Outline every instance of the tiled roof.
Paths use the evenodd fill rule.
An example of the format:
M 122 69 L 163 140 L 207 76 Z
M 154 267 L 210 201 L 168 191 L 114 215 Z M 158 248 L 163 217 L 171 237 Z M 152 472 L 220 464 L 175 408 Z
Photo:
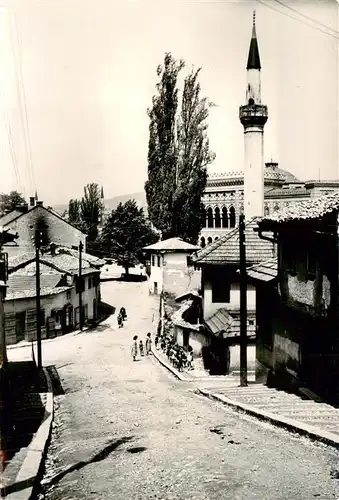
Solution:
M 250 267 L 246 271 L 248 276 L 253 279 L 268 282 L 273 280 L 277 277 L 278 267 L 278 262 L 276 257 L 265 262 L 260 263 Z
M 35 290 L 13 290 L 13 292 L 9 291 L 7 291 L 6 297 L 5 301 L 12 300 L 32 298 L 33 298 L 37 295 Z M 41 297 L 46 296 L 56 295 L 64 292 L 70 289 L 70 287 L 57 287 L 53 288 L 47 287 L 49 288 L 41 288 L 40 291 L 40 295 Z
M 79 265 L 78 252 L 67 248 L 62 247 L 62 252 L 52 256 L 50 253 L 45 253 L 39 256 L 42 264 L 54 266 L 58 269 L 59 272 L 77 274 L 79 270 Z M 83 254 L 82 267 L 82 273 L 86 274 L 97 271 L 99 270 L 93 267 L 94 264 L 100 266 L 105 262 L 87 254 Z M 26 262 L 34 261 L 35 257 L 35 252 L 32 251 L 9 259 L 9 270 L 14 269 L 20 266 L 24 266 Z M 29 264 L 35 268 L 35 263 Z M 96 264 L 98 260 L 99 264 Z
M 171 316 L 171 320 L 175 326 L 179 326 L 179 327 L 191 330 L 198 331 L 202 330 L 204 328 L 203 325 L 199 324 L 193 324 L 188 322 L 184 320 L 182 316 L 191 306 L 193 302 L 194 301 L 188 300 L 185 304 L 181 305 L 183 306 Z
M 237 227 L 229 232 L 219 239 L 208 245 L 204 248 L 199 250 L 196 255 L 192 259 L 194 263 L 205 265 L 206 264 L 218 265 L 225 264 L 239 264 L 240 260 L 239 235 L 239 228 Z M 253 231 L 257 225 L 257 219 L 255 218 L 248 222 L 245 226 L 246 254 L 246 260 L 247 264 L 252 265 L 269 259 L 274 256 L 274 248 L 272 243 L 268 241 L 260 239 L 257 232 Z
M 9 213 L 5 215 L 0 218 L 0 226 L 5 226 L 11 222 L 13 220 L 22 214 L 23 213 L 17 210 L 14 210 Z
M 305 220 L 318 218 L 339 209 L 339 193 L 330 193 L 330 194 L 306 200 L 296 202 L 280 210 L 274 212 L 270 215 L 263 218 L 258 222 L 285 222 L 291 220 Z
M 36 291 L 36 279 L 35 275 L 25 275 L 18 273 L 14 273 L 9 276 L 7 283 L 8 288 L 6 290 L 10 293 L 19 290 L 27 291 L 30 290 Z M 40 284 L 41 288 L 53 288 L 57 286 L 61 278 L 61 274 L 40 274 Z
M 186 242 L 180 238 L 168 238 L 170 239 L 163 240 L 151 245 L 144 247 L 143 251 L 144 250 L 165 251 L 193 251 L 199 249 L 199 247 Z
M 202 300 L 202 298 L 196 290 L 191 290 L 191 291 L 183 293 L 175 298 L 175 302 L 181 302 L 184 300 Z
M 90 254 L 82 252 L 82 260 L 87 262 L 97 267 L 100 267 L 105 265 L 106 264 L 105 260 L 101 259 Z M 78 250 L 68 248 L 64 247 L 61 247 L 60 250 L 61 252 L 66 253 L 77 258 L 78 259 L 79 258 L 79 254 Z
M 205 320 L 205 323 L 213 335 L 218 336 L 222 334 L 223 338 L 229 338 L 236 337 L 240 335 L 240 315 L 232 315 L 224 308 L 220 308 L 215 313 Z M 251 337 L 255 336 L 255 327 L 253 321 L 253 325 L 248 323 L 247 326 L 247 336 Z

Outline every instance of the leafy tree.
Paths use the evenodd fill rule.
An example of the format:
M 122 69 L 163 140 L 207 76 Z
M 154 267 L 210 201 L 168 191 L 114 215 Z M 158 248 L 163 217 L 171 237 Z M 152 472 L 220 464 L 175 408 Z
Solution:
M 68 218 L 69 222 L 75 225 L 79 224 L 81 222 L 80 213 L 80 201 L 76 199 L 71 199 L 69 202 L 68 214 Z
M 15 191 L 12 191 L 8 194 L 1 193 L 0 196 L 0 215 L 3 215 L 8 212 L 15 210 L 16 206 L 27 203 L 22 195 L 22 194 L 17 191 L 13 190 Z
M 71 223 L 80 230 L 87 234 L 87 247 L 89 252 L 94 250 L 96 240 L 98 236 L 98 228 L 103 208 L 101 196 L 103 190 L 95 183 L 89 183 L 84 188 L 84 195 L 81 200 L 71 199 L 69 203 L 68 218 Z
M 207 119 L 209 115 L 209 110 L 213 105 L 208 99 L 199 97 L 201 89 L 198 79 L 201 69 L 189 73 L 185 78 L 181 100 L 179 105 L 177 82 L 179 73 L 186 66 L 182 60 L 176 61 L 171 54 L 167 53 L 164 60 L 164 65 L 158 67 L 157 72 L 159 79 L 157 86 L 157 95 L 153 96 L 152 107 L 147 111 L 150 119 L 149 134 L 148 165 L 148 179 L 145 185 L 149 217 L 155 227 L 161 231 L 164 238 L 177 236 L 195 244 L 204 222 L 204 213 L 201 197 L 205 189 L 207 180 L 207 167 L 216 156 L 210 151 L 207 133 Z
M 102 255 L 109 256 L 116 259 L 118 264 L 124 267 L 127 275 L 130 267 L 134 266 L 143 260 L 142 248 L 159 240 L 158 236 L 153 230 L 150 223 L 146 218 L 143 209 L 138 207 L 135 200 L 128 200 L 125 204 L 120 203 L 115 210 L 112 210 L 111 214 L 107 220 L 102 232 L 98 240 L 98 246 Z

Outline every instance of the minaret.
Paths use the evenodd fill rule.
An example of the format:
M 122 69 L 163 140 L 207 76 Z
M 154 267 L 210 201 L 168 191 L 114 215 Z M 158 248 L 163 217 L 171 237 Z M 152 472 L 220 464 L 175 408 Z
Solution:
M 246 221 L 255 216 L 264 216 L 264 126 L 268 118 L 268 113 L 267 106 L 261 104 L 261 67 L 256 33 L 255 18 L 255 10 L 253 16 L 253 26 L 247 65 L 247 77 L 246 104 L 240 107 L 239 112 L 239 118 L 244 128 L 245 148 L 244 183 L 244 212 Z

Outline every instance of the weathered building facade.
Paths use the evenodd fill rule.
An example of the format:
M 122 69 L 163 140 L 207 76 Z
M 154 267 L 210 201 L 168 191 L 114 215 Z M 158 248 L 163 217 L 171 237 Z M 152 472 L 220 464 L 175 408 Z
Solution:
M 100 269 L 104 262 L 87 254 L 82 254 L 82 276 L 80 281 L 79 274 L 79 260 L 76 250 L 61 247 L 54 249 L 52 253 L 47 252 L 40 256 L 40 280 L 41 314 L 40 322 L 42 329 L 42 338 L 52 337 L 64 334 L 78 327 L 80 322 L 80 289 L 84 323 L 98 320 L 100 301 Z M 9 275 L 6 299 L 4 304 L 6 344 L 11 344 L 24 340 L 36 339 L 36 265 L 34 255 L 26 254 L 9 259 Z
M 321 396 L 332 402 L 339 403 L 339 320 L 338 281 L 339 277 L 338 228 L 339 194 L 331 194 L 312 201 L 295 203 L 289 210 L 277 212 L 259 222 L 260 236 L 267 230 L 273 233 L 278 246 L 278 261 L 277 278 L 266 284 L 259 284 L 258 309 L 258 339 L 261 346 L 266 345 L 258 351 L 260 366 L 272 373 L 278 382 L 305 385 Z
M 32 206 L 22 205 L 15 210 L 0 218 L 0 226 L 7 227 L 19 235 L 15 242 L 6 245 L 4 249 L 10 257 L 23 254 L 33 250 L 34 246 L 34 235 L 36 229 L 42 229 L 42 246 L 52 243 L 66 247 L 73 248 L 78 248 L 80 242 L 82 242 L 84 251 L 86 251 L 86 235 L 68 222 L 50 207 L 45 207 L 42 202 L 38 201 Z

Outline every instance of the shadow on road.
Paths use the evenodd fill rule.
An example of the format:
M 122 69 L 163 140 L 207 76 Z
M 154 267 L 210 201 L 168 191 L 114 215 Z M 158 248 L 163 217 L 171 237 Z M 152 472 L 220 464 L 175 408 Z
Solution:
M 66 468 L 51 478 L 45 486 L 49 487 L 54 485 L 65 477 L 66 475 L 78 470 L 80 470 L 84 467 L 90 464 L 102 461 L 106 458 L 115 450 L 120 446 L 128 442 L 133 439 L 133 435 L 128 437 L 123 437 L 112 442 L 87 461 L 81 461 L 74 464 Z

